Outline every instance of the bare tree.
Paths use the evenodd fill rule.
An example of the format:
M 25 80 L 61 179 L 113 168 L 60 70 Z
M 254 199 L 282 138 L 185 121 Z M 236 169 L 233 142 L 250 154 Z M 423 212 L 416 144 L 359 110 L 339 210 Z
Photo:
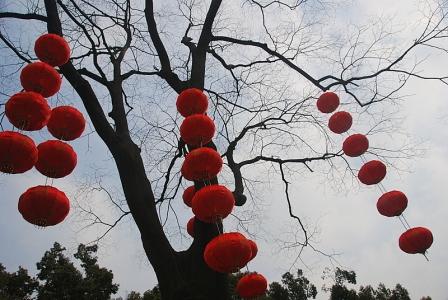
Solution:
M 247 174 L 250 167 L 265 165 L 284 183 L 284 197 L 289 209 L 288 214 L 297 221 L 302 234 L 293 244 L 301 248 L 311 246 L 310 235 L 300 216 L 295 214 L 289 192 L 291 177 L 298 172 L 313 171 L 313 162 L 325 161 L 332 166 L 336 160 L 343 161 L 349 174 L 352 170 L 326 132 L 322 118 L 315 113 L 314 102 L 318 94 L 327 90 L 337 90 L 347 95 L 347 102 L 357 104 L 363 111 L 378 115 L 375 103 L 389 106 L 401 99 L 399 91 L 410 79 L 437 80 L 447 85 L 448 76 L 427 74 L 420 71 L 425 61 L 416 59 L 419 49 L 428 49 L 446 55 L 447 22 L 445 2 L 426 2 L 422 14 L 422 28 L 412 41 L 397 41 L 390 22 L 383 20 L 369 25 L 351 28 L 339 35 L 323 30 L 332 26 L 324 17 L 339 1 L 259 0 L 226 1 L 216 0 L 139 1 L 121 0 L 28 0 L 2 7 L 0 37 L 3 47 L 16 58 L 8 61 L 10 69 L 17 71 L 25 64 L 35 60 L 27 40 L 12 35 L 12 24 L 22 26 L 46 26 L 40 30 L 62 35 L 70 42 L 73 52 L 70 62 L 60 67 L 60 72 L 80 97 L 96 132 L 108 148 L 116 164 L 125 201 L 118 200 L 97 181 L 97 189 L 105 192 L 121 213 L 115 222 L 105 222 L 90 209 L 84 209 L 93 223 L 106 226 L 108 232 L 126 216 L 131 215 L 140 231 L 143 248 L 157 276 L 163 299 L 229 299 L 227 275 L 213 272 L 202 259 L 205 245 L 222 230 L 222 224 L 195 223 L 195 239 L 187 251 L 175 251 L 163 229 L 164 222 L 159 209 L 164 205 L 169 212 L 171 201 L 180 194 L 182 183 L 179 166 L 188 149 L 177 134 L 178 117 L 173 108 L 175 95 L 188 87 L 202 88 L 209 96 L 212 103 L 210 112 L 219 128 L 217 139 L 206 146 L 219 149 L 232 175 L 236 205 L 243 205 L 247 198 L 258 199 L 251 187 L 253 183 Z M 386 149 L 372 149 L 372 153 L 387 159 L 407 155 L 406 149 L 396 152 Z M 381 114 L 371 132 L 385 123 L 389 115 Z M 195 182 L 196 188 L 201 188 L 205 183 Z M 253 19 L 247 23 L 247 14 Z M 167 100 L 156 99 L 163 95 Z

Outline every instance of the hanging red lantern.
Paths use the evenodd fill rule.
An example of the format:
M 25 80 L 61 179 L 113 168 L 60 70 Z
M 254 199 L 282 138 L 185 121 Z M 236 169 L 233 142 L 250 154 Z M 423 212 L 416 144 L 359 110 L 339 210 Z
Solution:
M 325 92 L 318 98 L 317 103 L 317 107 L 320 112 L 325 113 L 331 113 L 336 110 L 340 103 L 339 98 L 337 94 L 333 92 Z
M 5 104 L 5 114 L 12 125 L 22 130 L 32 131 L 41 129 L 47 124 L 51 110 L 45 98 L 43 98 L 40 94 L 33 92 L 21 92 L 12 96 Z
M 47 98 L 54 95 L 59 91 L 61 84 L 61 78 L 57 71 L 51 66 L 43 62 L 37 62 L 29 64 L 22 69 L 20 76 L 20 80 L 23 88 L 27 91 L 31 91 L 36 92 Z
M 194 229 L 195 217 L 193 217 L 188 221 L 187 226 L 187 232 L 190 236 L 194 238 Z
M 415 254 L 419 253 L 424 254 L 428 248 L 429 249 L 433 242 L 433 236 L 430 230 L 426 228 L 422 227 L 416 227 L 408 230 L 401 235 L 399 239 L 399 246 L 401 250 L 407 253 L 411 254 Z
M 352 124 L 352 117 L 350 113 L 344 111 L 340 111 L 335 113 L 330 117 L 328 124 L 329 129 L 333 132 L 337 134 L 341 134 L 347 131 L 351 128 Z
M 73 171 L 76 166 L 77 162 L 77 157 L 76 153 L 70 145 L 66 143 L 56 140 L 52 140 L 41 143 L 37 146 L 38 152 L 38 159 L 35 166 L 38 171 L 42 174 L 48 177 L 53 178 L 60 178 L 64 177 L 68 175 Z
M 256 243 L 254 241 L 247 239 L 249 240 L 247 240 L 251 248 L 251 256 L 250 261 L 254 259 L 256 256 L 258 252 L 258 248 Z
M 366 136 L 362 134 L 353 134 L 346 138 L 343 143 L 343 151 L 345 155 L 352 157 L 357 157 L 365 153 L 369 147 L 369 142 Z
M 217 176 L 217 174 L 222 170 L 223 161 L 221 157 L 218 152 L 211 148 L 206 147 L 202 147 L 197 149 L 193 150 L 186 155 L 181 171 L 183 177 L 190 181 L 209 180 Z
M 208 100 L 206 95 L 200 90 L 196 88 L 190 88 L 181 92 L 178 97 L 176 102 L 176 106 L 178 111 L 183 117 L 187 117 L 194 114 L 204 114 L 208 107 Z
M 14 174 L 23 173 L 31 169 L 35 164 L 38 158 L 38 152 L 34 141 L 30 138 L 17 132 L 8 131 L 0 132 L 0 171 L 4 173 Z
M 220 185 L 210 185 L 202 188 L 196 192 L 192 200 L 192 210 L 195 215 L 195 217 L 204 222 L 209 223 L 213 223 L 225 218 L 232 212 L 235 202 L 232 192 L 224 186 Z
M 29 189 L 19 197 L 18 209 L 25 220 L 32 224 L 43 227 L 55 225 L 63 221 L 68 214 L 70 209 L 70 204 L 68 199 L 63 192 L 51 186 L 37 186 Z
M 71 106 L 60 106 L 53 109 L 51 113 L 50 118 L 48 122 L 47 127 L 49 131 L 55 138 L 66 141 L 71 141 L 76 139 L 80 137 L 84 131 L 86 122 L 84 118 L 82 113 L 75 108 Z
M 256 298 L 262 296 L 266 293 L 268 285 L 266 278 L 260 274 L 256 273 L 250 273 L 243 276 L 238 282 L 236 286 L 236 291 L 238 295 L 242 298 L 247 299 L 258 299 Z
M 237 232 L 231 232 L 222 234 L 212 239 L 207 245 L 204 252 L 204 259 L 208 266 L 216 272 L 227 273 L 231 273 L 236 272 L 247 264 L 251 256 L 251 248 L 246 239 L 243 235 Z
M 215 125 L 212 119 L 205 115 L 201 114 L 195 114 L 185 118 L 180 127 L 180 134 L 183 141 L 187 144 L 191 146 L 201 146 L 206 144 L 211 141 L 215 133 Z
M 196 192 L 195 186 L 189 186 L 188 188 L 184 190 L 182 197 L 185 204 L 186 205 L 189 207 L 193 206 L 192 205 L 192 200 Z
M 376 160 L 372 160 L 364 164 L 359 171 L 358 176 L 359 180 L 364 184 L 366 185 L 370 185 L 377 184 L 383 180 L 386 174 L 386 166 L 380 161 Z
M 37 57 L 42 61 L 52 66 L 59 66 L 63 65 L 69 61 L 70 55 L 70 48 L 66 40 L 62 37 L 56 34 L 49 33 L 41 36 L 36 40 L 34 48 Z
M 400 216 L 407 206 L 408 200 L 405 194 L 400 191 L 394 190 L 383 194 L 378 200 L 377 205 L 378 212 L 382 215 L 389 217 Z

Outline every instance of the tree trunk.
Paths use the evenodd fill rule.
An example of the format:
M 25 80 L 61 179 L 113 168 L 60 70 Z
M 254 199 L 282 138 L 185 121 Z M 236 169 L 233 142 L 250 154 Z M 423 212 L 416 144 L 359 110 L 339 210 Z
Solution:
M 181 252 L 176 252 L 170 245 L 164 233 L 158 218 L 153 194 L 146 176 L 140 154 L 136 145 L 129 141 L 127 145 L 121 145 L 112 151 L 116 162 L 125 195 L 132 214 L 139 229 L 146 254 L 156 273 L 163 300 L 178 300 L 182 299 L 201 300 L 229 300 L 228 275 L 215 272 L 208 267 L 203 259 L 203 252 L 208 242 L 222 231 L 222 225 L 209 224 L 196 220 L 195 225 L 195 240 L 188 250 Z

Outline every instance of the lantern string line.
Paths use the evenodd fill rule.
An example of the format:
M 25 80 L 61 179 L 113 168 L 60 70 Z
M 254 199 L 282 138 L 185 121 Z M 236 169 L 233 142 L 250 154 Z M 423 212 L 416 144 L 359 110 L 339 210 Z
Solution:
M 411 227 L 407 220 L 403 212 L 398 216 L 397 216 L 400 222 L 406 230 L 412 229 L 411 228 Z M 377 187 L 382 194 L 387 193 L 387 191 L 383 183 L 380 181 L 377 185 Z M 364 164 L 367 163 L 367 160 L 364 154 L 363 154 L 359 156 L 361 160 Z M 428 252 L 426 249 L 422 254 L 429 263 L 429 260 L 427 256 Z M 347 131 L 343 133 L 343 134 L 346 139 L 349 135 L 348 131 Z
M 221 231 L 220 227 L 219 226 L 219 222 L 223 223 L 222 222 L 222 219 L 219 215 L 215 222 L 215 224 L 217 228 L 218 232 L 220 235 L 223 234 L 224 230 Z
M 397 216 L 399 220 L 405 229 L 407 229 L 407 227 L 405 223 L 401 217 L 402 216 Z
M 411 227 L 405 217 L 403 213 L 402 212 L 401 216 L 403 220 L 406 224 L 408 227 L 409 230 Z

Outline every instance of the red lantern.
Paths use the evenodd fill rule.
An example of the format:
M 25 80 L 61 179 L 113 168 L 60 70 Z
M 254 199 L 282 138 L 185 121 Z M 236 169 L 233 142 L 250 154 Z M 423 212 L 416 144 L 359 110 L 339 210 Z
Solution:
M 426 228 L 422 227 L 416 227 L 408 230 L 401 235 L 399 239 L 399 246 L 401 250 L 407 253 L 411 254 L 415 254 L 419 253 L 424 254 L 428 248 L 432 245 L 433 241 L 433 236 L 430 230 Z
M 334 113 L 330 118 L 328 124 L 329 129 L 333 132 L 339 134 L 343 133 L 349 130 L 352 125 L 352 117 L 349 112 L 342 111 L 341 111 Z
M 205 113 L 208 107 L 208 100 L 206 95 L 200 90 L 196 88 L 190 88 L 185 90 L 180 93 L 177 99 L 176 106 L 178 111 L 183 117 L 187 117 L 194 114 L 201 114 Z
M 215 125 L 213 121 L 208 116 L 201 114 L 195 114 L 185 118 L 180 127 L 180 134 L 183 141 L 187 144 L 191 146 L 201 146 L 206 144 L 211 141 L 215 133 Z
M 77 162 L 77 157 L 76 153 L 70 145 L 66 143 L 56 140 L 51 140 L 42 143 L 38 145 L 38 160 L 35 166 L 38 171 L 42 174 L 48 177 L 53 178 L 60 178 L 64 177 L 68 175 L 73 171 L 76 166 Z
M 70 141 L 80 137 L 83 132 L 85 128 L 85 120 L 81 112 L 80 112 L 75 108 L 71 106 L 60 106 L 53 109 L 51 113 L 50 118 L 48 122 L 47 127 L 50 133 L 56 138 L 61 140 Z
M 27 91 L 31 91 L 36 92 L 40 94 L 44 97 L 48 97 L 52 96 L 58 92 L 60 88 L 61 84 L 61 78 L 57 71 L 51 66 L 43 62 L 36 62 L 29 64 L 22 69 L 20 76 L 20 80 L 23 88 Z
M 205 180 L 209 180 L 217 176 L 217 174 L 221 171 L 223 163 L 222 159 L 218 152 L 211 148 L 206 147 L 202 147 L 191 151 L 186 156 L 181 170 L 182 176 L 188 180 L 192 181 Z
M 268 285 L 266 278 L 260 274 L 256 273 L 251 273 L 243 276 L 238 282 L 236 288 L 237 293 L 241 298 L 248 299 L 255 299 L 258 297 L 262 296 L 266 293 Z
M 191 207 L 192 203 L 192 200 L 196 192 L 195 186 L 190 186 L 186 189 L 185 189 L 182 197 L 185 204 L 186 205 L 189 207 Z
M 236 272 L 247 264 L 251 256 L 251 248 L 245 237 L 241 234 L 237 232 L 231 232 L 229 233 L 225 233 L 218 236 L 211 240 L 207 245 L 204 252 L 204 260 L 210 268 L 217 272 L 228 273 Z
M 31 169 L 35 164 L 38 158 L 38 151 L 32 139 L 24 135 L 17 132 L 8 131 L 0 132 L 0 171 L 4 173 L 8 173 L 12 174 L 23 173 Z
M 254 259 L 256 256 L 258 252 L 258 248 L 256 243 L 254 241 L 250 240 L 248 240 L 248 242 L 251 248 L 251 256 L 250 261 Z
M 70 48 L 68 44 L 64 38 L 58 35 L 54 34 L 44 34 L 37 39 L 35 43 L 34 50 L 38 58 L 42 61 L 52 66 L 59 66 L 63 65 L 69 61 L 70 55 Z
M 192 237 L 194 237 L 194 228 L 195 218 L 193 217 L 188 221 L 187 226 L 187 233 Z
M 18 208 L 24 219 L 30 223 L 42 227 L 55 225 L 63 221 L 68 214 L 70 209 L 70 204 L 68 199 L 63 192 L 51 186 L 37 186 L 29 189 L 24 193 L 20 197 L 18 205 Z
M 232 192 L 224 186 L 220 185 L 209 185 L 211 186 L 206 186 L 197 191 L 193 198 L 192 203 L 192 209 L 195 217 L 204 222 L 209 223 L 213 223 L 221 219 L 225 218 L 232 212 L 235 202 Z
M 45 98 L 43 98 L 40 94 L 33 92 L 22 92 L 14 95 L 6 102 L 5 109 L 5 114 L 12 125 L 20 129 L 29 131 L 40 130 L 47 124 L 51 110 Z
M 364 184 L 367 185 L 371 185 L 376 184 L 382 181 L 384 178 L 386 174 L 386 166 L 380 161 L 376 160 L 372 160 L 364 164 L 359 171 L 358 176 L 359 180 Z
M 336 110 L 340 103 L 338 95 L 333 92 L 325 92 L 318 98 L 317 103 L 317 107 L 320 112 L 325 113 L 331 113 Z
M 389 217 L 399 216 L 406 209 L 408 201 L 406 195 L 400 191 L 394 190 L 383 194 L 377 201 L 377 206 L 378 212 L 382 215 Z
M 348 156 L 353 157 L 357 157 L 365 153 L 369 147 L 369 142 L 366 136 L 362 134 L 353 134 L 346 138 L 343 143 L 343 152 Z

